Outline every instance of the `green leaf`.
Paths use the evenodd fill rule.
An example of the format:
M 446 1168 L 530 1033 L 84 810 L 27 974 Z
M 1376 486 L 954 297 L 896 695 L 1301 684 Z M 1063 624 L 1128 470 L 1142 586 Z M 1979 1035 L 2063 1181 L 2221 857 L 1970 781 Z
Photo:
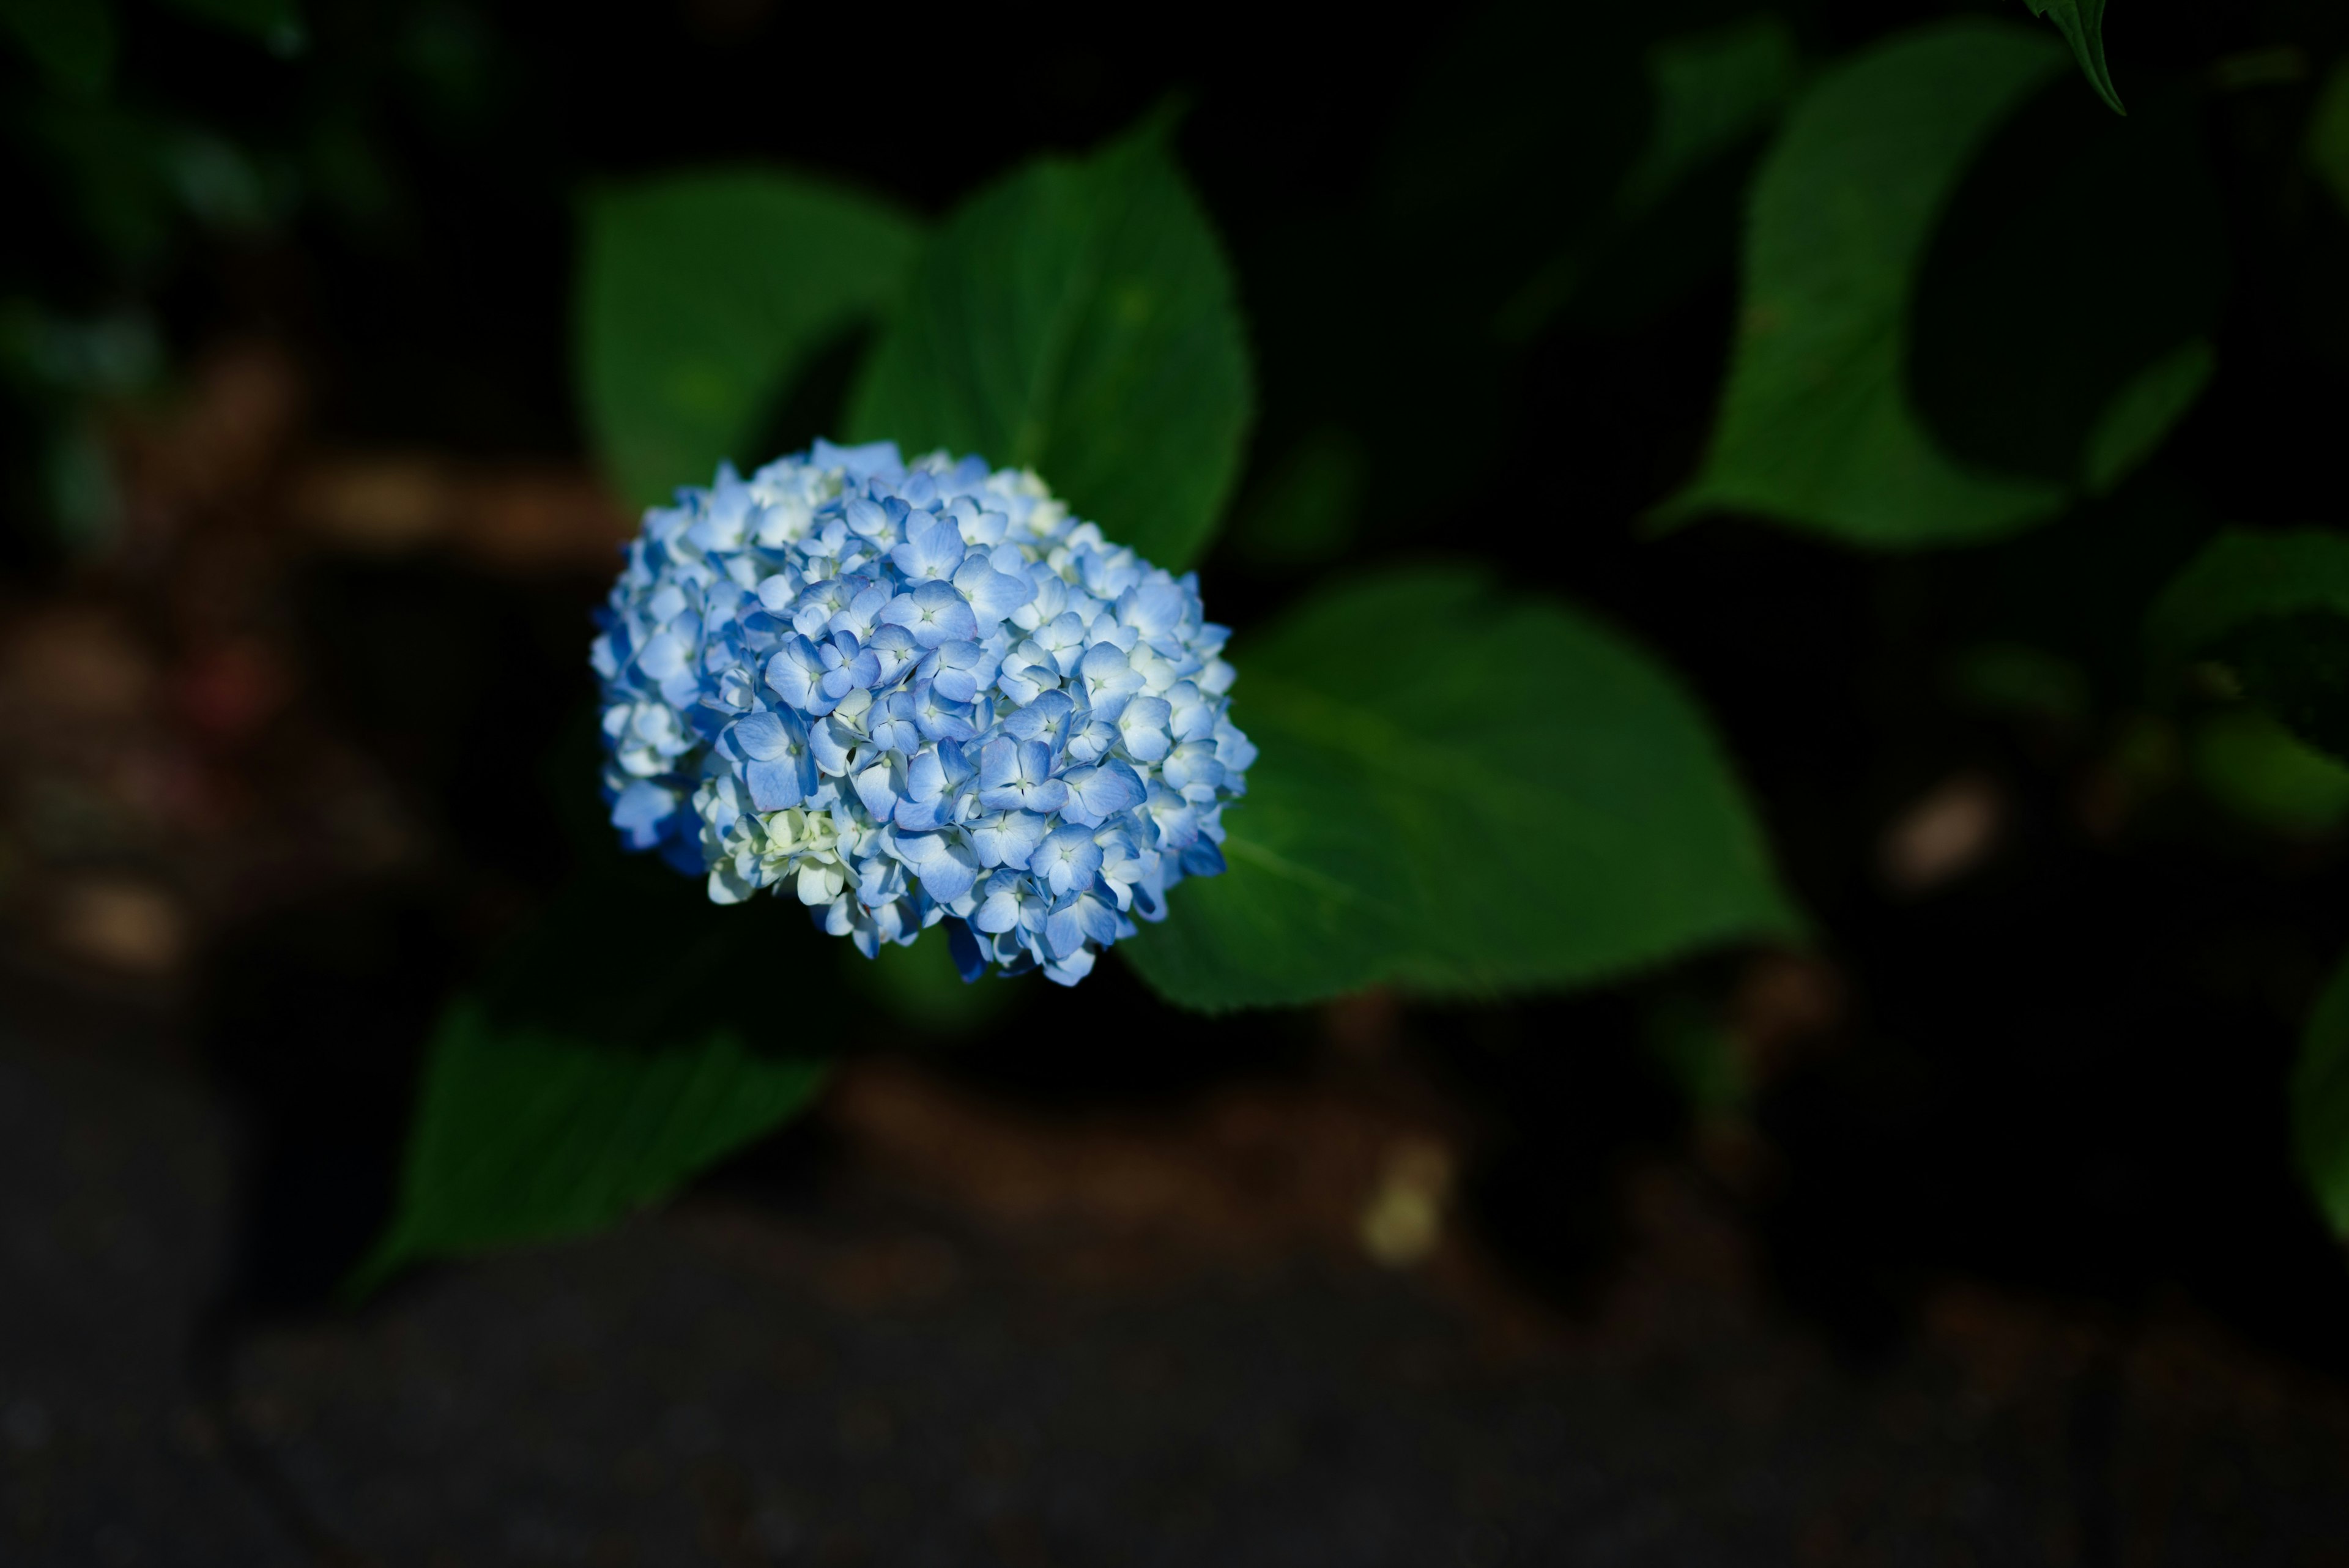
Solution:
M 2189 759 L 2195 780 L 2213 801 L 2250 826 L 2287 837 L 2313 837 L 2332 832 L 2349 817 L 2349 768 L 2298 740 L 2291 731 L 2262 712 L 2238 708 L 2206 714 L 2192 733 Z
M 365 1294 L 408 1261 L 428 1255 L 473 1253 L 505 1244 L 586 1233 L 662 1197 L 694 1172 L 747 1143 L 808 1103 L 824 1078 L 823 1063 L 754 1054 L 732 1032 L 719 1031 L 686 1048 L 645 1052 L 591 1045 L 564 1033 L 497 1024 L 480 1002 L 464 998 L 446 1012 L 433 1038 L 393 1225 L 351 1281 L 350 1294 Z
M 1161 566 L 1180 572 L 1206 548 L 1236 478 L 1252 410 L 1251 370 L 1230 275 L 1213 231 L 1154 124 L 1081 161 L 1040 159 L 971 198 L 951 215 L 922 258 L 905 302 L 877 344 L 851 407 L 855 439 L 895 439 L 910 452 L 940 447 L 1037 471 L 1078 514 Z
M 2146 642 L 2157 681 L 2168 684 L 2189 660 L 2211 657 L 2230 666 L 2244 692 L 2305 740 L 2338 756 L 2349 757 L 2349 536 L 2320 528 L 2273 532 L 2234 529 L 2215 537 L 2162 593 L 2148 613 Z
M 2308 127 L 2305 151 L 2308 163 L 2330 189 L 2345 212 L 2349 213 L 2349 58 L 2334 64 L 2323 84 Z
M 117 49 L 117 27 L 113 10 L 104 0 L 0 0 L 0 23 L 46 74 L 60 85 L 88 94 L 103 90 L 110 80 Z
M 1759 173 L 1751 202 L 1743 305 L 1730 378 L 1709 452 L 1695 483 L 1657 512 L 1656 521 L 1671 524 L 1715 508 L 1750 512 L 1875 546 L 1903 547 L 1984 539 L 2011 533 L 2054 514 L 2065 502 L 2064 485 L 1968 470 L 1947 457 L 1919 423 L 1904 387 L 1910 301 L 1917 275 L 1942 207 L 1975 154 L 2004 119 L 2061 66 L 2053 44 L 2022 26 L 1961 20 L 1906 34 L 1858 57 L 1822 79 L 1795 109 Z
M 1185 881 L 1171 893 L 1169 919 L 1116 949 L 1168 1000 L 1206 1010 L 1305 1002 L 1383 982 L 1429 996 L 1484 995 L 1592 983 L 1736 937 L 1797 934 L 1801 924 L 1775 882 L 1762 835 L 1702 713 L 1671 678 L 1623 639 L 1556 602 L 1504 594 L 1473 568 L 1436 567 L 1388 573 L 1322 593 L 1239 651 L 1234 716 L 1261 750 L 1245 798 L 1226 810 L 1226 875 Z
M 2215 368 L 2215 353 L 2209 340 L 2197 336 L 2148 366 L 2122 389 L 2100 416 L 2089 436 L 2084 460 L 2083 486 L 2091 496 L 2108 495 L 2121 479 L 2145 461 L 2174 424 L 2199 399 Z
M 2325 986 L 2308 1020 L 2291 1089 L 2294 1144 L 2300 1168 L 2333 1230 L 2349 1239 L 2349 962 L 2344 962 Z
M 920 244 L 916 223 L 874 198 L 769 170 L 730 170 L 679 175 L 596 192 L 586 203 L 577 321 L 582 400 L 604 461 L 629 499 L 646 504 L 665 501 L 678 484 L 707 483 L 721 458 L 748 466 L 774 454 L 751 450 L 778 400 L 820 348 L 885 307 L 902 287 Z
M 2100 29 L 2106 0 L 2024 0 L 2033 15 L 2052 19 L 2069 45 L 2081 71 L 2102 99 L 2117 114 L 2126 115 L 2106 64 Z
M 297 54 L 306 46 L 306 34 L 297 0 L 165 0 L 178 10 L 225 28 L 245 33 L 282 57 Z
M 652 1202 L 806 1105 L 822 1083 L 827 1045 L 841 1035 L 833 954 L 798 910 L 770 898 L 730 909 L 709 905 L 698 884 L 646 862 L 629 862 L 573 888 L 501 955 L 480 986 L 447 1007 L 430 1043 L 392 1222 L 346 1289 L 362 1296 L 411 1260 L 585 1233 Z

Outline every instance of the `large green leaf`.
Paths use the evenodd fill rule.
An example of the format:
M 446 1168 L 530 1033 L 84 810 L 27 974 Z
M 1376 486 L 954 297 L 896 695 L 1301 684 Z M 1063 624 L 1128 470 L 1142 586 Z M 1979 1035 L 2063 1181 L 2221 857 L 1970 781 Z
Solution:
M 117 26 L 112 7 L 105 0 L 0 0 L 0 25 L 54 81 L 80 91 L 95 92 L 105 88 L 111 76 L 117 47 Z
M 1260 748 L 1247 796 L 1226 812 L 1227 872 L 1175 888 L 1167 920 L 1117 948 L 1169 1000 L 1205 1010 L 1303 1002 L 1385 981 L 1423 995 L 1477 995 L 1594 982 L 1722 940 L 1799 930 L 1743 795 L 1699 710 L 1667 674 L 1624 640 L 1554 601 L 1504 594 L 1475 569 L 1438 567 L 1392 572 L 1325 592 L 1239 650 L 1234 716 Z
M 721 458 L 751 464 L 773 454 L 750 450 L 779 399 L 815 352 L 885 306 L 900 289 L 920 244 L 917 227 L 907 216 L 873 198 L 771 170 L 730 170 L 680 175 L 598 192 L 586 203 L 578 316 L 582 400 L 605 463 L 628 497 L 645 504 L 663 500 L 679 484 L 706 483 Z
M 2066 498 L 2064 485 L 1965 469 L 1938 448 L 1912 411 L 1903 381 L 1912 289 L 1939 216 L 1969 162 L 2003 119 L 2062 65 L 2054 42 L 2023 26 L 1961 20 L 1904 35 L 1860 56 L 1821 80 L 1795 109 L 1761 170 L 1751 200 L 1743 306 L 1728 386 L 1709 452 L 1696 481 L 1658 514 L 1667 523 L 1715 508 L 1754 513 L 1878 546 L 1907 546 L 1995 537 L 2055 514 Z
M 1207 220 L 1169 153 L 1163 126 L 1154 124 L 1081 161 L 1040 159 L 976 195 L 951 215 L 922 258 L 906 297 L 877 346 L 853 401 L 851 429 L 857 440 L 895 439 L 909 451 L 941 447 L 1038 471 L 1077 513 L 1162 566 L 1179 572 L 1205 548 L 1237 475 L 1253 402 L 1246 340 L 1227 267 Z
M 2334 1230 L 2349 1238 L 2349 963 L 2344 963 L 2327 983 L 2308 1021 L 2291 1089 L 2295 1148 L 2301 1168 Z
M 448 1006 L 429 1044 L 394 1217 L 348 1288 L 362 1294 L 411 1260 L 585 1233 L 652 1202 L 806 1105 L 822 1083 L 835 1022 L 833 969 L 800 910 L 770 899 L 723 910 L 707 904 L 698 886 L 654 866 L 632 865 L 576 888 L 497 961 L 481 986 Z
M 2050 18 L 2066 40 L 2080 68 L 2097 94 L 2117 114 L 2126 114 L 2106 65 L 2100 27 L 2106 0 L 2024 0 L 2033 15 Z
M 2208 656 L 2231 668 L 2245 692 L 2309 742 L 2342 757 L 2349 757 L 2349 535 L 2320 528 L 2273 532 L 2235 529 L 2222 533 L 2165 589 L 2148 614 L 2147 641 L 2157 679 L 2166 682 L 2189 660 Z

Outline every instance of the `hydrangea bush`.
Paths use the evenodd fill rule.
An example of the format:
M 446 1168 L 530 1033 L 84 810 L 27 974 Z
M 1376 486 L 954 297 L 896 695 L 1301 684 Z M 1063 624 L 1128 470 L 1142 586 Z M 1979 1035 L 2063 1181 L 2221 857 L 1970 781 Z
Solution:
M 610 597 L 591 656 L 604 691 L 605 785 L 615 826 L 631 848 L 657 851 L 728 904 L 765 889 L 801 899 L 824 931 L 850 937 L 868 957 L 941 923 L 964 978 L 1037 968 L 1064 985 L 1088 974 L 1099 952 L 1164 912 L 1165 890 L 1185 877 L 1220 873 L 1223 806 L 1241 794 L 1255 749 L 1229 720 L 1226 628 L 1205 620 L 1193 573 L 1177 579 L 1072 515 L 1035 474 L 936 453 L 907 463 L 893 442 L 843 448 L 821 441 L 741 480 L 731 467 L 647 515 Z

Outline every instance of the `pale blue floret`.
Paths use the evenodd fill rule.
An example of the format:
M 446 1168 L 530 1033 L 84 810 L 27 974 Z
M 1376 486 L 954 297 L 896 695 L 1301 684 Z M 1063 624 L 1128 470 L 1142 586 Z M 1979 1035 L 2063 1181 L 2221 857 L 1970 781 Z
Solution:
M 936 454 L 906 463 L 893 442 L 845 448 L 823 441 L 742 479 L 731 469 L 648 514 L 612 595 L 591 654 L 605 696 L 605 791 L 622 840 L 705 877 L 713 900 L 733 903 L 763 889 L 799 898 L 823 930 L 850 937 L 867 956 L 942 923 L 964 976 L 1034 968 L 1068 985 L 1088 974 L 1101 951 L 1164 912 L 1164 891 L 1184 877 L 1220 872 L 1223 806 L 1242 794 L 1255 749 L 1229 720 L 1224 628 L 1204 620 L 1195 576 L 1173 577 L 1071 516 L 1034 475 Z

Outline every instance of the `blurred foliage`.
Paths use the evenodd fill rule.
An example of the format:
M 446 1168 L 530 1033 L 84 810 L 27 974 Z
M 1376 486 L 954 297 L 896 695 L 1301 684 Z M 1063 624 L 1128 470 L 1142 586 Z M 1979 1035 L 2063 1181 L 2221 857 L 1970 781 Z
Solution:
M 720 459 L 747 471 L 773 454 L 755 448 L 778 401 L 827 342 L 869 320 L 895 299 L 913 263 L 921 236 L 912 220 L 879 200 L 769 171 L 743 170 L 678 176 L 592 194 L 586 204 L 579 288 L 581 401 L 619 490 L 639 504 L 663 503 L 683 483 L 706 483 Z
M 1219 242 L 1170 153 L 1171 119 L 1163 113 L 1082 162 L 1041 160 L 969 200 L 942 223 L 867 363 L 846 415 L 854 440 L 896 440 L 910 452 L 942 447 L 1040 472 L 1081 516 L 1118 519 L 1117 539 L 1176 573 L 1192 566 L 1210 538 L 1237 476 L 1254 405 L 1246 337 Z

